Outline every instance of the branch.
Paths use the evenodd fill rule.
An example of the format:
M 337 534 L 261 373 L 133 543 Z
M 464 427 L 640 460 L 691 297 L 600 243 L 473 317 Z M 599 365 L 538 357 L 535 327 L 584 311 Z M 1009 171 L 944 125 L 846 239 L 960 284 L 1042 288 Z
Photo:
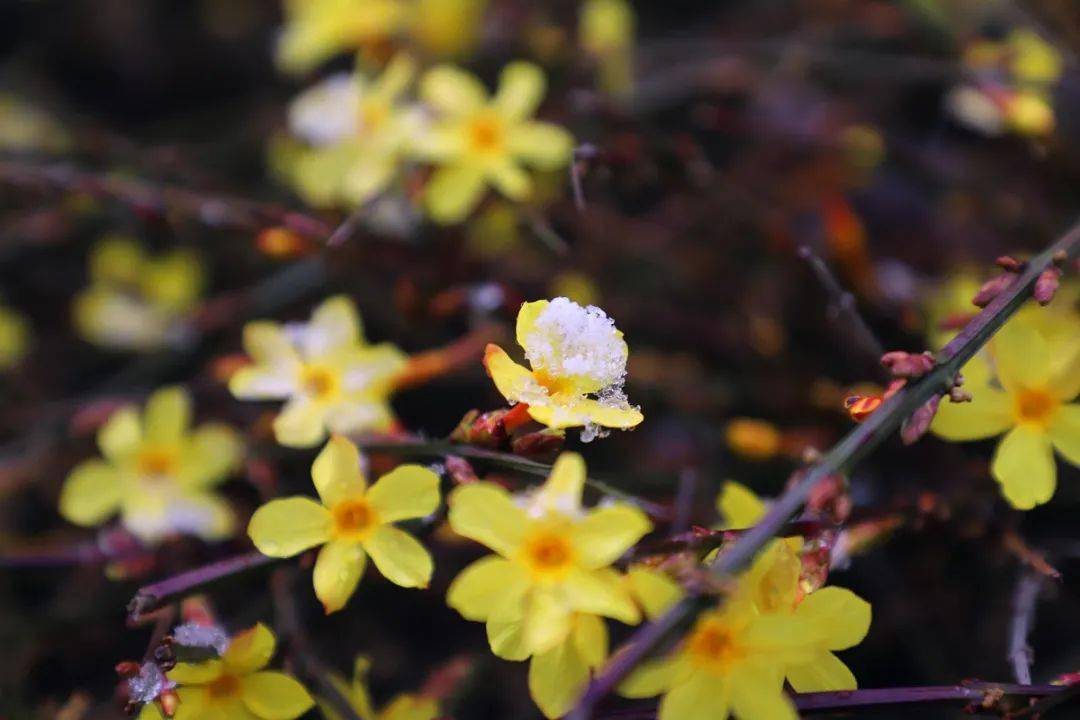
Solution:
M 855 428 L 817 462 L 804 471 L 800 480 L 776 500 L 760 522 L 714 560 L 710 571 L 719 578 L 726 578 L 748 566 L 756 554 L 780 529 L 800 512 L 817 484 L 831 475 L 847 473 L 896 431 L 911 414 L 931 399 L 947 392 L 959 370 L 993 335 L 1032 293 L 1040 274 L 1062 256 L 1068 261 L 1080 255 L 1080 226 L 1079 222 L 1049 248 L 1033 259 L 1022 273 L 981 312 L 937 355 L 935 368 L 916 382 L 910 384 L 886 401 L 860 425 Z M 585 720 L 591 717 L 596 705 L 605 697 L 674 630 L 689 623 L 700 610 L 716 600 L 699 596 L 689 596 L 654 621 L 640 628 L 592 681 L 576 707 L 568 716 L 569 720 Z
M 1033 650 L 1028 644 L 1028 637 L 1034 621 L 1037 601 L 1044 577 L 1026 568 L 1022 573 L 1015 590 L 1013 598 L 1013 611 L 1009 627 L 1008 646 L 1008 658 L 1012 666 L 1016 682 L 1023 684 L 1031 684 L 1031 667 L 1033 660 Z
M 279 561 L 279 558 L 268 557 L 257 551 L 222 560 L 192 569 L 139 589 L 127 606 L 129 623 L 133 624 L 138 622 L 142 615 L 160 607 L 167 601 L 175 597 L 181 596 L 226 577 Z

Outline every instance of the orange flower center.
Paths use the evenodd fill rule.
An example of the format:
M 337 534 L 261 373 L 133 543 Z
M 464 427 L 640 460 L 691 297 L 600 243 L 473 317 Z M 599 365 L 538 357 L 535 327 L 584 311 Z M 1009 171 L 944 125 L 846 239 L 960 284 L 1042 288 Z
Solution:
M 341 502 L 334 506 L 332 513 L 336 535 L 340 537 L 359 539 L 368 533 L 377 523 L 377 517 L 375 511 L 365 499 L 356 499 Z
M 719 671 L 727 671 L 731 665 L 744 655 L 744 651 L 738 645 L 730 629 L 717 621 L 705 621 L 693 632 L 687 642 L 687 650 L 698 663 L 708 668 Z
M 320 366 L 309 366 L 304 368 L 301 383 L 305 391 L 317 400 L 328 400 L 336 394 L 339 388 L 339 384 L 336 374 L 328 368 Z
M 217 699 L 224 699 L 234 697 L 239 694 L 241 684 L 239 678 L 233 675 L 223 675 L 218 678 L 207 685 L 207 689 L 211 697 Z
M 1059 401 L 1053 396 L 1044 390 L 1021 389 L 1016 396 L 1016 413 L 1022 421 L 1046 425 L 1053 413 L 1058 409 Z
M 567 539 L 561 535 L 553 532 L 543 532 L 527 540 L 524 546 L 524 555 L 526 563 L 535 574 L 542 576 L 560 575 L 572 566 L 574 557 L 573 549 Z
M 139 454 L 137 460 L 137 468 L 139 475 L 147 477 L 162 477 L 174 474 L 178 464 L 178 458 L 176 453 L 168 449 L 151 447 L 143 449 Z
M 570 393 L 572 390 L 572 384 L 570 380 L 566 378 L 556 377 L 549 374 L 546 370 L 541 369 L 533 371 L 533 376 L 537 383 L 543 387 L 548 391 L 548 395 L 553 397 L 562 394 Z
M 502 150 L 504 139 L 503 128 L 497 117 L 485 114 L 477 117 L 471 121 L 468 130 L 471 148 L 475 152 L 481 154 L 495 154 Z

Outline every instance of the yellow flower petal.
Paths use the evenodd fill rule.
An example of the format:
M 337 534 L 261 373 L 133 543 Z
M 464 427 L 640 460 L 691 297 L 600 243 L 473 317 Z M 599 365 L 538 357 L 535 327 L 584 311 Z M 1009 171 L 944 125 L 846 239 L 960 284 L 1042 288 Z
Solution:
M 456 533 L 481 543 L 505 557 L 511 557 L 521 545 L 529 520 L 524 510 L 517 505 L 506 490 L 492 483 L 481 483 L 465 485 L 454 490 L 448 498 L 450 524 Z
M 1013 392 L 1020 388 L 1038 388 L 1047 385 L 1050 378 L 1049 349 L 1041 334 L 1027 323 L 1007 322 L 995 336 L 993 342 L 993 351 L 997 364 L 998 377 L 1006 391 Z
M 233 536 L 236 531 L 236 517 L 230 504 L 219 495 L 208 492 L 194 492 L 185 494 L 170 504 L 169 513 L 171 526 L 179 532 L 194 535 L 210 542 L 222 540 Z
M 442 65 L 434 68 L 425 73 L 420 82 L 419 94 L 423 101 L 442 113 L 454 117 L 474 112 L 483 107 L 487 101 L 487 93 L 485 89 L 473 75 L 454 66 Z
M 120 462 L 129 457 L 137 451 L 142 441 L 142 430 L 140 425 L 137 411 L 131 407 L 124 407 L 113 413 L 98 433 L 97 442 L 104 456 L 114 462 Z
M 199 687 L 181 687 L 176 690 L 179 700 L 179 704 L 172 720 L 207 720 L 206 706 L 207 702 L 207 693 L 205 688 Z
M 663 572 L 655 569 L 643 566 L 633 566 L 628 571 L 626 577 L 632 595 L 641 607 L 647 618 L 653 619 L 663 613 L 682 598 L 684 594 L 681 586 Z
M 585 421 L 604 427 L 624 429 L 634 427 L 641 423 L 644 417 L 640 410 L 632 407 L 622 407 L 610 405 L 597 400 L 589 399 L 583 399 L 573 404 L 572 411 L 581 415 Z
M 521 347 L 527 349 L 529 348 L 529 339 L 536 331 L 536 323 L 539 317 L 550 304 L 548 300 L 540 300 L 521 304 L 517 317 L 515 334 L 516 340 Z
M 373 199 L 390 185 L 397 172 L 399 157 L 395 154 L 364 156 L 351 166 L 343 179 L 342 192 L 351 204 L 359 206 Z
M 180 473 L 181 480 L 187 487 L 202 487 L 215 484 L 224 479 L 239 465 L 243 452 L 243 443 L 238 433 L 231 427 L 218 423 L 208 423 L 198 427 L 189 438 L 181 460 L 182 466 Z
M 439 476 L 429 469 L 418 465 L 402 465 L 380 478 L 369 490 L 367 496 L 381 521 L 385 523 L 428 516 L 438 508 L 440 499 L 439 488 Z
M 137 716 L 137 720 L 163 720 L 163 715 L 158 705 L 153 702 L 143 704 Z
M 510 159 L 506 158 L 502 161 L 492 164 L 487 171 L 487 177 L 493 186 L 506 197 L 513 200 L 522 201 L 528 198 L 532 192 L 533 184 L 527 172 Z
M 256 363 L 272 365 L 279 363 L 292 363 L 298 361 L 296 349 L 285 333 L 281 325 L 267 321 L 256 321 L 245 324 L 242 341 L 244 349 Z
M 573 452 L 563 452 L 557 458 L 546 481 L 533 496 L 533 505 L 542 508 L 548 512 L 559 512 L 569 515 L 576 515 L 581 509 L 583 491 L 587 476 L 586 465 L 581 455 Z
M 358 449 L 351 441 L 340 435 L 334 435 L 324 447 L 313 463 L 311 472 L 313 483 L 324 505 L 330 508 L 344 500 L 353 499 L 364 494 L 366 487 L 366 482 L 362 474 L 360 457 Z
M 195 253 L 185 250 L 178 250 L 147 263 L 140 278 L 140 286 L 145 296 L 153 306 L 171 314 L 185 313 L 192 308 L 202 290 L 204 276 L 201 263 Z
M 313 572 L 313 582 L 316 595 L 322 604 L 327 615 L 343 608 L 354 593 L 366 565 L 366 555 L 362 548 L 356 543 L 340 541 L 330 541 L 320 549 Z
M 491 102 L 503 117 L 518 120 L 530 117 L 537 111 L 546 91 L 546 80 L 542 71 L 532 63 L 517 61 L 506 66 L 501 73 L 497 93 Z
M 717 498 L 717 509 L 721 516 L 724 529 L 743 529 L 751 527 L 765 514 L 766 508 L 765 503 L 751 490 L 746 486 L 732 480 L 727 480 Z
M 259 672 L 241 678 L 241 696 L 244 703 L 253 713 L 266 720 L 291 720 L 300 716 L 314 706 L 314 700 L 304 687 L 292 677 L 280 672 Z
M 438 702 L 430 698 L 407 694 L 403 694 L 395 697 L 380 711 L 378 720 L 436 720 L 441 714 Z
M 731 673 L 730 690 L 731 707 L 738 718 L 760 718 L 768 720 L 798 720 L 798 715 L 791 700 L 782 692 L 783 676 L 771 667 L 765 667 L 750 663 L 742 663 L 734 668 Z
M 1048 431 L 1050 439 L 1054 447 L 1067 461 L 1076 466 L 1080 466 L 1080 404 L 1063 405 L 1054 417 Z
M 125 236 L 112 235 L 103 239 L 94 246 L 88 260 L 89 272 L 92 282 L 110 284 L 133 284 L 137 282 L 146 257 L 143 248 L 134 240 Z
M 670 658 L 658 658 L 641 662 L 617 688 L 617 692 L 621 695 L 628 698 L 650 698 L 665 692 L 671 686 L 674 679 L 677 667 L 676 662 Z
M 828 586 L 811 593 L 800 603 L 796 610 L 796 617 L 823 628 L 828 639 L 824 647 L 830 650 L 841 650 L 855 646 L 865 638 L 869 630 L 872 617 L 872 610 L 870 604 L 847 589 L 833 586 Z
M 523 616 L 514 618 L 502 618 L 490 617 L 487 622 L 486 627 L 487 638 L 492 651 L 497 657 L 511 661 L 521 661 L 527 659 L 532 653 L 532 649 L 527 646 L 524 630 L 525 626 Z
M 273 422 L 275 437 L 280 444 L 290 447 L 312 447 L 326 439 L 326 430 L 324 426 L 325 409 L 315 402 L 306 398 L 296 398 L 287 402 Z
M 146 440 L 155 443 L 177 443 L 183 438 L 190 424 L 192 410 L 190 397 L 182 387 L 168 387 L 157 391 L 151 395 L 147 401 L 144 412 L 143 425 Z
M 953 403 L 946 400 L 941 402 L 931 425 L 932 432 L 946 440 L 955 441 L 976 440 L 995 436 L 1009 429 L 1014 423 L 1012 400 L 1009 395 L 991 387 L 985 386 L 972 391 L 973 399 L 970 403 Z
M 728 718 L 731 699 L 731 683 L 701 671 L 692 674 L 680 682 L 674 684 L 664 696 L 658 707 L 658 720 L 716 720 Z M 740 720 L 775 720 L 774 716 L 762 714 L 739 714 Z
M 269 366 L 255 365 L 248 367 L 243 367 L 234 372 L 229 379 L 229 391 L 235 398 L 252 400 L 285 398 L 297 391 L 297 371 L 295 367 L 288 365 Z
M 382 575 L 392 582 L 403 587 L 428 587 L 433 570 L 433 562 L 431 556 L 421 543 L 404 531 L 389 525 L 384 525 L 379 527 L 363 542 L 363 546 Z
M 556 125 L 540 122 L 525 122 L 511 128 L 507 135 L 507 146 L 509 153 L 519 160 L 535 168 L 546 171 L 553 171 L 568 166 L 573 156 L 574 141 L 570 133 Z
M 513 361 L 502 348 L 490 343 L 486 348 L 483 362 L 486 369 L 500 393 L 510 402 L 517 402 L 520 398 L 540 391 L 540 387 L 529 370 Z
M 1003 493 L 1013 507 L 1026 510 L 1049 501 L 1056 487 L 1056 471 L 1050 439 L 1046 433 L 1034 426 L 1025 424 L 1016 427 L 1009 431 L 997 446 L 991 466 L 992 475 L 1001 484 Z
M 609 565 L 619 558 L 645 535 L 652 530 L 652 524 L 640 509 L 624 504 L 617 504 L 593 510 L 573 527 L 572 536 L 579 563 L 586 568 L 599 568 Z
M 584 663 L 590 668 L 602 665 L 608 656 L 608 637 L 607 626 L 601 618 L 591 615 L 580 614 L 575 617 L 572 633 L 572 640 Z
M 570 610 L 554 592 L 545 588 L 535 588 L 525 599 L 522 621 L 522 647 L 530 655 L 543 652 L 552 648 L 567 639 L 570 633 L 572 616 Z
M 189 663 L 179 662 L 166 673 L 169 679 L 181 685 L 200 685 L 209 683 L 219 678 L 224 670 L 224 663 L 217 659 L 212 659 L 197 663 Z
M 424 192 L 424 201 L 426 209 L 431 219 L 440 224 L 453 224 L 464 220 L 479 203 L 484 192 L 484 174 L 481 168 L 470 165 L 449 165 L 437 169 L 426 185 Z
M 464 618 L 474 621 L 486 621 L 491 613 L 500 603 L 504 603 L 513 598 L 520 599 L 529 587 L 529 578 L 520 565 L 495 555 L 489 555 L 474 562 L 465 568 L 455 577 L 447 591 L 447 604 L 458 611 Z
M 303 348 L 305 356 L 310 359 L 322 357 L 341 348 L 349 348 L 357 344 L 361 338 L 361 322 L 354 303 L 347 296 L 339 295 L 324 301 L 313 313 L 310 321 L 306 326 L 303 338 Z
M 119 474 L 113 467 L 99 460 L 89 460 L 74 468 L 64 483 L 59 500 L 59 512 L 66 519 L 78 525 L 87 526 L 98 525 L 117 512 L 120 505 L 122 490 Z
M 247 532 L 256 546 L 264 555 L 275 557 L 290 557 L 329 540 L 332 523 L 330 512 L 316 501 L 301 496 L 271 501 L 262 506 L 253 514 Z
M 566 603 L 576 611 L 606 616 L 630 624 L 635 624 L 640 621 L 640 611 L 619 579 L 617 575 L 596 571 L 591 571 L 574 568 L 565 577 L 559 587 Z
M 848 667 L 831 652 L 821 651 L 809 662 L 788 667 L 786 673 L 788 681 L 797 693 L 855 690 L 858 682 Z
M 239 675 L 246 675 L 260 670 L 267 665 L 274 654 L 276 645 L 276 640 L 272 632 L 262 623 L 258 623 L 253 627 L 234 636 L 222 658 L 225 667 L 229 672 Z
M 574 643 L 568 639 L 550 650 L 533 656 L 528 670 L 528 684 L 530 695 L 547 718 L 558 718 L 566 714 L 573 706 L 588 682 L 590 676 L 589 669 L 578 652 Z

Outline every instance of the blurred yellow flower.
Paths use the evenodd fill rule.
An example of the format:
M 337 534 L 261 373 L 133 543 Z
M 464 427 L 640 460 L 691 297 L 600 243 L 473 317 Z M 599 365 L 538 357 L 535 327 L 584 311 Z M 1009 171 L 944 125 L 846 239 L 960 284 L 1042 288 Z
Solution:
M 395 584 L 405 587 L 427 587 L 433 568 L 431 556 L 416 539 L 392 524 L 399 521 L 427 516 L 437 509 L 439 502 L 439 478 L 433 471 L 417 465 L 401 465 L 368 488 L 357 447 L 343 436 L 333 436 L 312 465 L 312 479 L 321 501 L 300 497 L 273 500 L 259 508 L 251 518 L 248 533 L 257 548 L 266 556 L 289 557 L 321 545 L 314 569 L 313 580 L 316 595 L 328 614 L 340 610 L 353 594 L 370 556 L 382 575 Z
M 359 656 L 355 659 L 352 681 L 348 682 L 336 673 L 330 674 L 329 678 L 343 696 L 349 700 L 353 708 L 362 720 L 434 720 L 440 716 L 439 703 L 434 699 L 411 693 L 402 693 L 395 696 L 383 708 L 376 710 L 368 689 L 366 677 L 372 663 L 367 657 Z M 320 711 L 326 720 L 341 720 L 341 715 L 326 702 L 320 699 L 318 703 Z
M 242 442 L 234 429 L 220 423 L 207 423 L 190 430 L 192 410 L 190 396 L 179 386 L 160 389 L 149 397 L 142 415 L 132 406 L 116 411 L 98 433 L 98 443 L 104 459 L 89 460 L 75 467 L 65 480 L 58 503 L 61 516 L 78 525 L 95 527 L 119 511 L 123 525 L 144 542 L 155 543 L 171 533 L 192 534 L 211 541 L 228 537 L 234 532 L 235 516 L 224 499 L 211 490 L 238 466 L 242 453 Z
M 517 318 L 516 339 L 523 349 L 532 369 L 518 365 L 498 346 L 488 344 L 484 358 L 484 365 L 499 391 L 510 403 L 527 403 L 529 415 L 535 420 L 552 428 L 585 426 L 584 441 L 595 437 L 599 428 L 631 428 L 643 420 L 642 412 L 630 405 L 623 391 L 628 350 L 622 334 L 602 310 L 593 306 L 583 307 L 561 296 L 550 301 L 542 300 L 523 304 Z
M 33 151 L 59 154 L 70 151 L 72 142 L 69 134 L 57 120 L 40 108 L 14 95 L 0 94 L 0 150 L 22 152 Z
M 166 676 L 176 684 L 179 703 L 172 720 L 291 720 L 305 714 L 315 702 L 303 685 L 288 674 L 264 669 L 275 653 L 276 640 L 272 632 L 261 623 L 233 637 L 222 657 L 195 663 L 178 663 Z M 146 704 L 138 720 L 157 720 L 163 717 L 155 703 Z
M 387 42 L 405 27 L 409 17 L 409 3 L 404 0 L 284 0 L 285 25 L 278 40 L 276 57 L 279 67 L 286 72 L 298 74 L 309 72 L 323 62 L 340 53 L 351 53 L 366 47 Z
M 725 428 L 725 438 L 732 451 L 748 460 L 763 461 L 774 458 L 781 448 L 783 437 L 780 431 L 773 424 L 763 420 L 748 418 L 736 418 L 728 422 Z
M 1056 487 L 1055 449 L 1071 464 L 1080 466 L 1080 403 L 1068 403 L 1080 394 L 1080 340 L 1074 335 L 1074 342 L 1053 344 L 1030 322 L 1019 316 L 1006 323 L 993 339 L 988 356 L 976 357 L 963 368 L 965 387 L 974 397 L 973 402 L 957 404 L 942 402 L 930 429 L 944 439 L 956 441 L 978 440 L 1006 433 L 995 452 L 990 472 L 1000 484 L 1007 500 L 1017 509 L 1029 509 L 1050 500 Z
M 438 57 L 459 57 L 473 50 L 479 38 L 485 12 L 488 6 L 488 0 L 414 0 L 410 21 L 410 37 L 428 52 Z
M 93 249 L 89 258 L 90 285 L 75 298 L 73 311 L 76 328 L 87 341 L 110 348 L 142 351 L 160 348 L 168 344 L 179 320 L 194 307 L 202 291 L 204 280 L 202 266 L 192 252 L 177 250 L 155 257 L 148 256 L 140 245 L 131 239 L 120 236 L 109 236 L 100 241 Z
M 797 714 L 793 705 L 783 692 L 784 668 L 811 658 L 811 648 L 817 640 L 816 630 L 790 616 L 759 613 L 750 601 L 743 597 L 733 597 L 722 608 L 703 613 L 687 636 L 669 656 L 646 661 L 638 666 L 618 689 L 621 695 L 634 698 L 644 698 L 663 694 L 658 711 L 658 720 L 724 720 L 730 715 L 743 720 L 796 720 Z
M 619 502 L 586 512 L 581 503 L 586 471 L 583 459 L 575 453 L 563 453 L 556 462 L 547 481 L 530 494 L 516 499 L 494 483 L 480 482 L 459 487 L 449 497 L 449 521 L 454 531 L 496 551 L 465 568 L 452 582 L 446 602 L 469 620 L 487 622 L 488 641 L 497 657 L 519 661 L 554 649 L 573 634 L 575 614 L 598 615 L 630 623 L 638 623 L 641 613 L 620 574 L 609 567 L 653 527 L 641 510 Z
M 425 189 L 424 200 L 427 211 L 434 221 L 446 224 L 463 221 L 480 202 L 487 184 L 491 184 L 503 195 L 514 200 L 527 200 L 532 192 L 533 182 L 521 165 L 525 164 L 543 170 L 553 170 L 566 166 L 572 157 L 573 138 L 557 125 L 530 120 L 544 96 L 546 80 L 540 68 L 525 62 L 514 62 L 503 70 L 495 97 L 490 99 L 485 89 L 475 77 L 461 69 L 450 66 L 439 66 L 426 72 L 420 83 L 420 96 L 438 116 L 432 128 L 417 139 L 415 150 L 418 156 L 438 166 Z
M 616 97 L 625 98 L 633 92 L 633 49 L 636 20 L 632 6 L 625 0 L 585 0 L 581 8 L 579 24 L 580 45 L 597 59 L 599 70 L 599 85 L 602 91 Z
M 352 301 L 343 295 L 325 301 L 315 310 L 309 322 L 283 326 L 266 320 L 249 323 L 244 330 L 243 346 L 255 362 L 252 366 L 241 368 L 230 379 L 229 386 L 233 396 L 242 399 L 287 399 L 286 403 L 274 421 L 275 436 L 282 445 L 309 448 L 325 440 L 328 431 L 345 434 L 385 430 L 394 419 L 388 402 L 394 379 L 406 364 L 405 354 L 390 344 L 369 345 L 363 338 L 360 318 Z
M 30 331 L 29 324 L 23 316 L 8 308 L 0 306 L 0 370 L 7 370 L 18 364 L 26 354 L 30 343 Z
M 290 105 L 289 118 L 290 132 L 304 144 L 294 148 L 281 164 L 286 177 L 307 202 L 316 206 L 361 205 L 382 192 L 397 178 L 407 145 L 423 124 L 419 111 L 399 103 L 415 75 L 415 64 L 407 55 L 397 55 L 378 78 L 369 83 L 361 73 L 333 75 L 302 94 Z

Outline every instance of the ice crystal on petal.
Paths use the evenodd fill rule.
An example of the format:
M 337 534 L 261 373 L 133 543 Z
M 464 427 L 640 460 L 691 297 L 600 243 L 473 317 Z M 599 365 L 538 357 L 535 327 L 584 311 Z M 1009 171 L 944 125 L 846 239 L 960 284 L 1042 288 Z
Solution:
M 588 421 L 582 428 L 580 435 L 581 442 L 588 443 L 596 439 L 601 439 L 610 436 L 610 430 Z
M 189 622 L 176 627 L 173 632 L 173 638 L 177 644 L 187 647 L 211 648 L 220 656 L 225 654 L 229 644 L 229 637 L 223 629 L 216 625 L 208 625 L 193 622 Z
M 172 688 L 176 685 L 166 677 L 158 665 L 153 662 L 146 662 L 141 665 L 139 673 L 127 680 L 129 697 L 132 702 L 147 703 L 152 702 L 163 692 Z
M 610 317 L 602 310 L 594 306 L 583 307 L 563 296 L 552 300 L 538 317 L 532 332 L 525 340 L 526 355 L 534 369 L 542 369 L 554 376 L 586 378 L 602 388 L 623 383 L 626 371 L 626 346 Z

